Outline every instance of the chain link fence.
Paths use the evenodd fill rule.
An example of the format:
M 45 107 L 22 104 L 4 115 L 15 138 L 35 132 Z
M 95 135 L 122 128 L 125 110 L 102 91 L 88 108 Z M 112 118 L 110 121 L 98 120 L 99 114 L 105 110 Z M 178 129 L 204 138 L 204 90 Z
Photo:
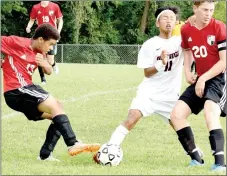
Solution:
M 87 44 L 58 44 L 57 47 L 57 54 L 55 57 L 56 62 L 61 63 L 78 63 L 99 64 L 136 64 L 137 62 L 137 58 L 141 45 L 116 45 L 94 44 L 95 45 Z

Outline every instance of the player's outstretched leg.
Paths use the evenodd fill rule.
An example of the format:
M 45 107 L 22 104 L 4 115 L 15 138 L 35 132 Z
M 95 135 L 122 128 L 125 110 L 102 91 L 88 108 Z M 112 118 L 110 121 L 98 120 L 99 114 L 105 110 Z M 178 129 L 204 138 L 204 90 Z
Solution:
M 109 141 L 108 140 L 108 144 L 114 144 L 120 146 L 126 136 L 129 132 L 136 124 L 142 116 L 142 113 L 138 110 L 134 109 L 130 109 L 132 110 L 129 110 L 128 116 L 126 120 L 116 128 L 114 132 L 113 132 Z M 97 153 L 93 156 L 93 160 L 97 163 L 98 163 L 97 157 Z
M 57 161 L 57 159 L 55 159 L 52 155 L 52 153 L 59 139 L 60 139 L 61 133 L 58 131 L 53 123 L 51 123 L 48 129 L 46 134 L 46 138 L 44 143 L 42 147 L 41 148 L 40 153 L 38 159 L 43 160 L 51 160 L 51 161 L 55 160 Z
M 68 147 L 68 152 L 71 156 L 79 154 L 83 152 L 97 152 L 101 146 L 99 145 L 101 144 L 84 144 L 75 139 L 77 138 L 76 137 L 74 131 L 73 131 L 69 120 L 66 114 L 59 114 L 53 118 L 53 121 L 57 129 L 61 134 L 63 137 L 65 142 Z
M 186 152 L 191 158 L 190 166 L 198 166 L 203 165 L 204 161 L 202 159 L 202 155 L 200 151 L 196 146 L 195 144 L 194 137 L 192 130 L 187 120 L 187 117 L 191 114 L 191 110 L 189 106 L 183 101 L 182 100 L 178 100 L 171 114 L 171 121 L 174 126 L 176 132 L 178 136 L 178 140 L 179 140 L 182 146 Z
M 76 155 L 83 152 L 95 152 L 99 150 L 100 146 L 100 144 L 84 144 L 80 142 L 76 139 L 76 136 L 72 128 L 69 120 L 67 115 L 64 112 L 63 108 L 60 103 L 55 98 L 50 95 L 49 96 L 49 97 L 44 101 L 38 105 L 38 110 L 41 112 L 51 113 L 51 117 L 55 127 L 61 134 L 64 140 L 64 141 L 68 148 L 68 152 L 71 156 Z
M 212 153 L 214 157 L 214 163 L 211 167 L 211 170 L 214 171 L 223 172 L 221 171 L 226 171 L 225 161 L 224 156 L 224 145 L 225 141 L 224 138 L 224 134 L 221 126 L 220 119 L 221 110 L 218 104 L 213 101 L 207 99 L 204 105 L 204 113 L 206 121 L 206 124 L 209 131 L 209 139 L 212 152 Z

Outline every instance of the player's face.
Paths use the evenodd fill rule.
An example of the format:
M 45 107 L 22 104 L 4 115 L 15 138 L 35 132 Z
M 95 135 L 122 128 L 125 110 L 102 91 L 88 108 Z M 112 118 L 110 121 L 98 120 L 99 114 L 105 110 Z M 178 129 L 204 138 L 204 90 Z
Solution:
M 168 12 L 164 12 L 160 17 L 157 23 L 156 22 L 156 26 L 160 28 L 161 31 L 168 32 L 172 32 L 173 28 L 175 27 L 176 21 L 176 17 L 175 13 L 171 11 L 166 11 Z
M 214 12 L 215 4 L 214 2 L 206 2 L 202 3 L 200 6 L 196 7 L 198 6 L 194 6 L 194 9 L 193 9 L 195 13 L 196 17 L 196 21 L 201 22 L 199 23 L 207 24 L 209 23 L 211 18 L 212 18 Z
M 44 39 L 40 37 L 38 41 L 39 41 L 39 45 L 37 49 L 41 52 L 43 53 L 47 53 L 48 51 L 53 50 L 53 45 L 55 45 L 57 41 L 53 39 L 48 40 L 44 41 L 46 40 L 42 40 Z

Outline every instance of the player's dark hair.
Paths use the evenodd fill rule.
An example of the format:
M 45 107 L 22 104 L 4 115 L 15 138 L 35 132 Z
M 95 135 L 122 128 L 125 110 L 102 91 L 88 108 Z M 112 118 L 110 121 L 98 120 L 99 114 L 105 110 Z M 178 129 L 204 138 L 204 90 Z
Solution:
M 161 7 L 156 10 L 155 14 L 155 18 L 157 18 L 158 15 L 164 10 L 169 10 L 173 11 L 177 16 L 179 13 L 179 9 L 176 7 L 164 6 L 166 7 Z
M 58 40 L 60 39 L 60 35 L 56 28 L 51 25 L 52 24 L 45 23 L 43 24 L 42 24 L 36 29 L 34 34 L 32 38 L 35 39 L 39 39 L 37 38 L 41 37 L 46 41 L 50 40 L 51 39 Z

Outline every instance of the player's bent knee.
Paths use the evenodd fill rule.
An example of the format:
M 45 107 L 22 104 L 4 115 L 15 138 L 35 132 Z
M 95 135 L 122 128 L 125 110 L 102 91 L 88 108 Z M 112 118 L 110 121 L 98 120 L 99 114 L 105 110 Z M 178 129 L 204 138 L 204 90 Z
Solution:
M 127 120 L 125 120 L 123 124 L 124 124 L 125 127 L 129 130 L 131 130 L 136 124 L 142 116 L 141 112 L 137 110 L 130 110 L 129 113 Z

